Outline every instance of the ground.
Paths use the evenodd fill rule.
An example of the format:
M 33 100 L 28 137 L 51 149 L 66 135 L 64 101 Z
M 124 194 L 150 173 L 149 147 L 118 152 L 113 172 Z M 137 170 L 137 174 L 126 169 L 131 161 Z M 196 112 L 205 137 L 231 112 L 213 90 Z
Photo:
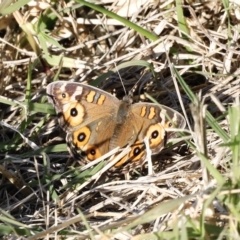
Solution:
M 1 199 L 0 234 L 9 239 L 24 237 L 28 239 L 58 238 L 75 239 L 208 239 L 239 239 L 239 157 L 240 116 L 239 93 L 239 38 L 240 6 L 237 1 L 154 1 L 150 0 L 132 1 L 102 1 L 95 4 L 82 1 L 22 1 L 14 2 L 11 6 L 11 1 L 2 1 L 0 7 L 0 145 Z M 154 101 L 169 107 L 183 115 L 186 120 L 186 128 L 174 129 L 174 139 L 160 153 L 149 158 L 143 165 L 123 172 L 122 168 L 108 170 L 113 162 L 108 160 L 112 153 L 107 156 L 105 161 L 87 163 L 83 160 L 73 159 L 67 150 L 64 130 L 60 128 L 54 108 L 47 101 L 46 91 L 47 85 L 55 80 L 74 81 L 91 85 L 110 93 L 122 100 L 128 91 L 133 91 L 133 103 Z

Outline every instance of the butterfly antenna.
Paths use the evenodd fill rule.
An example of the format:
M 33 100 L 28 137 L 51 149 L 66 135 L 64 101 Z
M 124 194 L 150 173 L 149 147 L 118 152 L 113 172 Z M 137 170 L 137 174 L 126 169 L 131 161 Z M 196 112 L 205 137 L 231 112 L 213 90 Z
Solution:
M 133 97 L 133 93 L 134 93 L 139 83 L 143 77 L 143 74 L 138 81 L 137 81 L 129 92 L 128 95 L 125 87 L 126 86 L 124 86 L 122 78 L 118 70 L 115 61 L 114 64 L 117 71 L 118 75 L 123 87 L 125 94 L 126 97 L 127 95 L 131 97 Z
M 122 84 L 124 92 L 125 92 L 125 96 L 127 96 L 127 92 L 125 86 L 124 86 L 122 78 L 119 72 L 115 62 L 114 63 L 116 69 L 116 73 L 117 72 L 120 80 Z
M 133 94 L 135 91 L 139 83 L 143 77 L 143 74 L 137 82 L 136 82 L 132 88 L 129 93 L 132 97 L 133 95 Z

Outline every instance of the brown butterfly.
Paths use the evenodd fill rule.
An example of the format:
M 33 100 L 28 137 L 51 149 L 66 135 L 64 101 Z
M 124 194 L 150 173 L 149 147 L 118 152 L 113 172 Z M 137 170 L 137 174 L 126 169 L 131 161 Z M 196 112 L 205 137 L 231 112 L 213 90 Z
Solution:
M 119 167 L 129 162 L 142 164 L 146 156 L 146 148 L 144 142 L 146 136 L 149 140 L 149 145 L 153 155 L 159 153 L 169 139 L 173 137 L 175 133 L 166 131 L 170 128 L 185 128 L 185 120 L 181 114 L 174 110 L 165 106 L 160 107 L 156 104 L 150 103 L 137 103 L 133 104 L 130 97 L 126 96 L 121 100 L 106 92 L 97 88 L 85 84 L 62 81 L 58 81 L 52 83 L 47 86 L 48 101 L 53 104 L 57 112 L 60 125 L 67 133 L 66 141 L 71 152 L 76 159 L 84 158 L 89 161 L 93 161 L 113 149 L 119 147 L 131 146 L 131 151 L 114 166 Z

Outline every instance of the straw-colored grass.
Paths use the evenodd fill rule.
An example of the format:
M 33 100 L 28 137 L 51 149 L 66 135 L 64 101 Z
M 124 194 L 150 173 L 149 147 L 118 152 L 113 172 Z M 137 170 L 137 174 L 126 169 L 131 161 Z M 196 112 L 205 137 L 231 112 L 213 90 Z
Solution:
M 183 1 L 158 1 L 146 0 L 86 2 L 82 0 L 70 1 L 15 1 L 2 0 L 0 4 L 0 169 L 1 176 L 0 235 L 5 239 L 77 239 L 239 239 L 240 165 L 240 151 L 239 54 L 240 6 L 237 1 Z M 112 152 L 102 160 L 87 164 L 71 158 L 66 147 L 64 131 L 60 129 L 53 107 L 46 101 L 46 85 L 56 79 L 81 82 L 97 86 L 122 98 L 124 95 L 123 84 L 128 92 L 139 81 L 134 96 L 134 102 L 147 101 L 152 97 L 159 103 L 170 107 L 182 113 L 187 120 L 187 128 L 179 136 L 180 142 L 168 146 L 159 155 L 155 156 L 142 167 L 122 176 L 120 170 L 113 172 L 108 171 L 113 162 L 108 160 Z

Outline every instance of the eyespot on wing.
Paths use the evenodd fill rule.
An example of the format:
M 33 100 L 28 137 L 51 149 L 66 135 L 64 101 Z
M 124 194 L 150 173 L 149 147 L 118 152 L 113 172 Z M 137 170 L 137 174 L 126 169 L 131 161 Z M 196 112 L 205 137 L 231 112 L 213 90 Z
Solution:
M 84 127 L 80 129 L 73 132 L 72 136 L 72 140 L 74 144 L 77 148 L 82 148 L 88 143 L 91 133 L 90 129 L 88 127 Z
M 62 114 L 64 118 L 64 119 L 68 124 L 69 126 L 74 127 L 75 127 L 81 124 L 84 120 L 85 110 L 83 106 L 78 102 L 74 102 L 70 103 L 67 103 L 63 105 L 63 110 Z

